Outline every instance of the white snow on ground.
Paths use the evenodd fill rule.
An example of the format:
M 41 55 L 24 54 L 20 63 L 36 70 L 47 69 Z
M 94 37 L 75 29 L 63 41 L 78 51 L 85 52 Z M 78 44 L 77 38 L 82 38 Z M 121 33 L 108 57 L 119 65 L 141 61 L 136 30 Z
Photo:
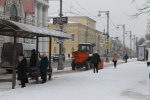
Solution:
M 150 100 L 150 81 L 149 77 L 150 67 L 147 67 L 146 62 L 132 61 L 134 62 L 122 63 L 124 64 L 119 64 L 115 70 L 113 66 L 107 67 L 101 70 L 99 70 L 99 73 L 93 73 L 93 70 L 90 70 L 86 71 L 82 70 L 79 72 L 70 73 L 64 74 L 57 74 L 53 75 L 52 80 L 44 84 L 35 84 L 35 81 L 29 82 L 25 88 L 20 88 L 20 87 L 17 82 L 16 89 L 11 90 L 11 84 L 9 83 L 0 83 L 0 100 Z M 65 70 L 72 70 L 69 68 Z M 109 64 L 113 62 L 108 63 Z

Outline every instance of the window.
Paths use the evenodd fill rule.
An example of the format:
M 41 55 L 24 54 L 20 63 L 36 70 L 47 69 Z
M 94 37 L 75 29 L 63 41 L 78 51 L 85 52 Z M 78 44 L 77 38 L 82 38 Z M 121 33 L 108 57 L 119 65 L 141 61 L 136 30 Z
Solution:
M 13 4 L 10 8 L 10 13 L 11 15 L 10 20 L 17 21 L 17 16 L 16 18 L 17 14 L 17 9 L 15 5 Z
M 72 47 L 71 50 L 71 52 L 74 52 L 74 47 Z
M 65 55 L 66 51 L 66 48 L 64 46 L 63 48 L 63 52 Z
M 71 41 L 75 41 L 75 34 L 73 34 L 72 33 L 71 38 L 72 36 Z
M 54 37 L 54 41 L 57 41 L 57 38 Z
M 54 47 L 54 53 L 56 53 L 56 47 Z

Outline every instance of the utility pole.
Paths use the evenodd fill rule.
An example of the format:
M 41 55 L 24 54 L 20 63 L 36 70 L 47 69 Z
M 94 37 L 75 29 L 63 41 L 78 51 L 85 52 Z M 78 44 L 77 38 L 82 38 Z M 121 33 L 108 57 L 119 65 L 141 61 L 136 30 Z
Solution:
M 108 50 L 109 46 L 109 11 L 99 11 L 99 15 L 97 16 L 100 16 L 100 13 L 106 13 L 107 17 L 107 34 L 103 34 L 106 35 L 107 35 L 107 42 L 106 40 L 107 44 L 106 46 L 107 48 L 107 53 L 106 58 L 106 62 L 109 62 L 108 52 L 109 54 Z
M 138 54 L 137 50 L 138 48 L 138 42 L 137 44 L 138 38 L 137 36 L 136 38 L 136 58 Z
M 60 42 L 59 45 L 59 57 L 57 70 L 63 70 L 64 69 L 63 64 L 62 51 L 63 42 Z M 60 0 L 60 20 L 61 20 L 63 15 L 62 12 L 62 0 Z M 60 30 L 62 33 L 63 29 L 63 25 L 62 27 L 63 24 L 61 22 L 60 26 Z M 60 41 L 62 41 L 61 39 Z
M 135 57 L 135 34 L 134 36 L 134 52 L 133 53 Z
M 132 35 L 131 31 L 127 31 L 125 32 L 130 32 L 130 51 L 129 49 L 130 53 L 130 59 L 132 59 Z
M 123 56 L 124 56 L 125 44 L 125 24 L 121 24 L 123 25 L 118 25 L 116 26 L 122 26 L 123 28 Z M 118 27 L 118 28 L 119 28 L 120 27 Z

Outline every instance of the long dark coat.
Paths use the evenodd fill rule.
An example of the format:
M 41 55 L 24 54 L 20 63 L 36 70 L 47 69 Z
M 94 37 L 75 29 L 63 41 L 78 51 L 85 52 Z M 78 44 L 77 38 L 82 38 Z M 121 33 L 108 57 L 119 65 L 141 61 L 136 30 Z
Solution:
M 124 58 L 127 60 L 128 59 L 128 55 L 126 54 Z
M 33 52 L 30 59 L 30 67 L 33 67 L 34 66 L 35 68 L 36 64 L 36 56 L 35 51 L 31 51 Z
M 40 66 L 40 72 L 43 73 L 47 73 L 48 62 L 48 58 L 46 57 L 45 57 L 41 59 Z
M 27 61 L 24 57 L 24 59 L 21 60 L 23 61 L 20 61 L 17 67 L 18 73 L 17 72 L 18 77 L 18 81 L 19 80 L 26 78 L 27 66 Z
M 100 55 L 99 57 L 98 53 L 94 53 L 96 54 L 93 54 L 92 62 L 95 64 L 99 64 L 100 61 L 101 63 Z

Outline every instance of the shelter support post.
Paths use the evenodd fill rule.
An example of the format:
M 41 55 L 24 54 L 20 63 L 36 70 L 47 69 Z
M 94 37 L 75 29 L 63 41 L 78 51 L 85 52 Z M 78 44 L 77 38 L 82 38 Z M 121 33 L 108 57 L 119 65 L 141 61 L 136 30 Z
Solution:
M 51 41 L 52 37 L 49 37 L 49 72 L 52 72 L 51 61 Z
M 14 49 L 13 53 L 14 51 L 13 55 L 13 59 L 14 57 L 13 62 L 13 73 L 12 78 L 13 76 L 12 81 L 12 89 L 15 89 L 16 81 L 16 73 L 15 68 L 16 64 L 15 66 L 16 62 L 15 64 L 16 60 L 16 37 L 17 39 L 16 34 L 18 33 L 14 32 L 14 47 L 13 51 Z
M 38 46 L 39 38 L 40 37 L 36 36 L 36 66 L 38 66 Z

